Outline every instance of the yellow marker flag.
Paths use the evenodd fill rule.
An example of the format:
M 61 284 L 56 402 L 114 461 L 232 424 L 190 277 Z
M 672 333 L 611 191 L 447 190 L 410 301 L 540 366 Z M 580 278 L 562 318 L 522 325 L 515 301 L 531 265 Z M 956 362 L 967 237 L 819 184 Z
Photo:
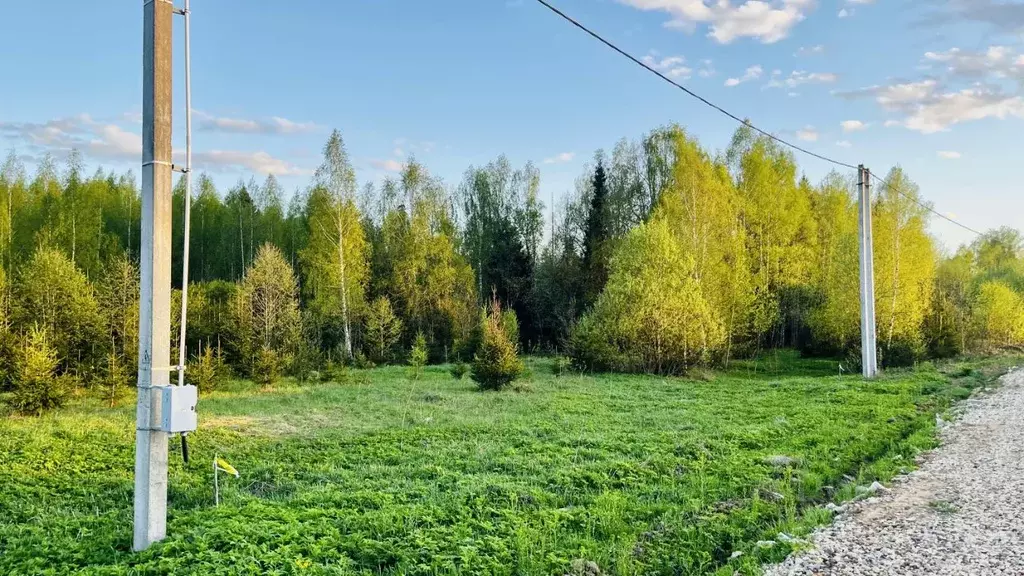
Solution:
M 233 475 L 237 478 L 239 475 L 238 471 L 231 465 L 222 458 L 216 458 L 215 462 L 218 469 L 225 472 Z

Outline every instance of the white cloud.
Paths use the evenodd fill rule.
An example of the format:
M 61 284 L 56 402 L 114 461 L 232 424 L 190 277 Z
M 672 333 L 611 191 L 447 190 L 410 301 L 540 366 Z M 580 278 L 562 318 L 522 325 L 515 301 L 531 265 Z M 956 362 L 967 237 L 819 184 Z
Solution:
M 845 8 L 841 8 L 837 15 L 840 19 L 846 18 L 851 15 L 851 11 L 849 11 Z
M 274 117 L 258 120 L 215 116 L 206 112 L 198 110 L 193 110 L 193 114 L 199 119 L 199 128 L 203 130 L 230 133 L 255 134 L 275 134 L 279 135 L 305 133 L 317 130 L 319 126 L 311 122 L 297 122 L 281 117 Z
M 393 143 L 394 147 L 393 154 L 396 156 L 405 156 L 408 154 L 429 154 L 436 148 L 437 144 L 432 141 L 414 141 L 408 138 L 400 137 L 395 139 Z
M 839 123 L 844 133 L 845 132 L 852 132 L 861 131 L 865 130 L 869 125 L 859 120 L 846 120 Z
M 961 153 L 954 151 L 938 151 L 937 154 L 940 158 L 947 159 L 955 160 L 961 158 Z
M 713 64 L 713 61 L 709 59 L 702 60 L 700 69 L 698 71 L 698 75 L 703 78 L 711 77 L 711 76 L 715 75 L 716 71 Z
M 729 0 L 618 0 L 622 3 L 646 11 L 667 12 L 671 19 L 664 26 L 691 32 L 700 24 L 708 24 L 707 35 L 723 45 L 744 37 L 754 38 L 766 44 L 773 43 L 787 37 L 795 25 L 804 20 L 815 4 L 813 0 L 748 0 L 735 5 Z
M 872 97 L 883 109 L 901 114 L 903 118 L 886 120 L 885 126 L 899 125 L 926 134 L 930 134 L 947 130 L 954 125 L 964 122 L 993 118 L 1004 119 L 1008 117 L 1024 118 L 1024 100 L 1021 96 L 1004 93 L 1000 89 L 991 87 L 977 87 L 955 91 L 943 92 L 935 78 L 921 81 L 895 84 L 886 86 L 874 86 L 853 91 L 836 93 L 840 97 L 849 98 Z
M 652 51 L 641 59 L 645 64 L 669 77 L 679 79 L 689 79 L 692 73 L 692 68 L 685 66 L 685 58 L 682 56 L 674 56 L 660 57 L 657 51 Z
M 825 49 L 824 45 L 816 45 L 808 47 L 800 47 L 794 55 L 798 57 L 803 56 L 819 55 L 824 53 Z
M 17 143 L 26 144 L 40 151 L 51 152 L 65 152 L 76 148 L 85 156 L 100 162 L 141 162 L 142 152 L 142 138 L 139 133 L 127 130 L 116 124 L 96 122 L 90 116 L 83 114 L 77 116 L 53 120 L 45 123 L 22 123 L 0 122 L 0 134 Z M 214 171 L 222 169 L 245 169 L 264 174 L 273 174 L 282 176 L 308 174 L 308 171 L 262 151 L 250 152 L 223 150 L 200 151 L 193 153 L 193 159 L 197 167 Z
M 843 140 L 841 140 L 836 142 L 836 146 L 839 147 L 844 148 L 848 148 L 852 147 L 852 145 L 849 141 Z
M 813 84 L 832 83 L 838 80 L 838 74 L 827 72 L 814 72 L 810 73 L 802 70 L 792 71 L 789 76 L 785 78 L 781 78 L 781 71 L 773 71 L 771 80 L 765 86 L 765 88 L 779 88 L 783 87 L 794 88 L 801 85 L 808 84 Z
M 571 162 L 575 156 L 575 152 L 564 152 L 556 155 L 556 156 L 544 159 L 542 164 L 561 164 Z
M 729 78 L 725 81 L 724 85 L 728 87 L 733 87 L 745 82 L 758 79 L 763 75 L 763 68 L 759 65 L 755 65 L 747 68 L 742 76 L 738 78 Z
M 193 153 L 193 161 L 199 167 L 213 171 L 219 169 L 248 170 L 264 175 L 291 176 L 310 175 L 311 171 L 296 166 L 282 159 L 274 157 L 268 153 L 263 151 L 252 152 L 228 150 L 210 150 Z
M 813 126 L 806 126 L 805 128 L 796 131 L 796 135 L 798 139 L 803 141 L 814 142 L 818 140 L 819 134 Z
M 401 172 L 404 168 L 405 164 L 398 160 L 392 159 L 378 160 L 380 159 L 373 159 L 369 161 L 372 166 L 377 169 L 389 172 Z
M 939 26 L 947 25 L 951 23 L 977 22 L 990 26 L 998 31 L 1015 35 L 1024 31 L 1024 4 L 1019 2 L 1004 0 L 934 0 L 927 2 L 923 0 L 917 0 L 934 11 L 925 16 L 921 23 Z
M 927 63 L 938 63 L 946 65 L 946 71 L 950 76 L 971 79 L 978 79 L 991 76 L 998 79 L 1011 78 L 1024 79 L 1024 56 L 1018 56 L 1014 50 L 1005 46 L 993 45 L 983 51 L 976 52 L 964 51 L 955 47 L 943 52 L 926 52 L 923 59 Z
M 107 124 L 96 122 L 87 113 L 75 116 L 55 119 L 43 123 L 21 122 L 0 122 L 0 133 L 16 144 L 47 152 L 66 152 L 76 148 L 84 155 L 100 161 L 123 160 L 141 161 L 142 145 L 140 135 L 123 129 L 115 124 Z

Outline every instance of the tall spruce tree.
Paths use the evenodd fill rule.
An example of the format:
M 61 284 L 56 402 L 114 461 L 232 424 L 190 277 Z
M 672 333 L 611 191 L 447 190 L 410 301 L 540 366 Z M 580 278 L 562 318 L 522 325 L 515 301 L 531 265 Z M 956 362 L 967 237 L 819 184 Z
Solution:
M 590 205 L 585 228 L 582 264 L 583 270 L 581 303 L 583 311 L 590 307 L 596 300 L 608 279 L 608 242 L 610 233 L 609 216 L 607 206 L 608 194 L 607 179 L 603 158 L 599 156 L 593 178 Z

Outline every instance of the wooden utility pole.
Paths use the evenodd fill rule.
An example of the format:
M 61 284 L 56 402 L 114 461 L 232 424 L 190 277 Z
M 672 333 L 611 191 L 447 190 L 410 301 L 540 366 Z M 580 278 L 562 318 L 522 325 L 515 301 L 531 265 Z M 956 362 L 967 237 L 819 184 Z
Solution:
M 874 378 L 878 374 L 877 359 L 877 346 L 875 312 L 872 220 L 870 182 L 870 171 L 861 164 L 858 168 L 858 203 L 859 209 L 860 275 L 861 333 L 862 373 L 865 378 Z
M 133 549 L 142 550 L 166 536 L 167 471 L 169 433 L 160 430 L 162 388 L 169 386 L 170 349 L 172 170 L 171 162 L 172 98 L 172 34 L 173 4 L 168 0 L 144 0 L 142 203 L 140 260 L 139 361 L 138 365 Z

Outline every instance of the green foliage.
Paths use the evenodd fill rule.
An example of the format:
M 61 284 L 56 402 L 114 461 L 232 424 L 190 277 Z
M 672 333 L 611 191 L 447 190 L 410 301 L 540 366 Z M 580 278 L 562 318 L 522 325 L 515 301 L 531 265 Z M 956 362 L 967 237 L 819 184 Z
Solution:
M 518 343 L 510 337 L 510 332 L 518 333 L 518 328 L 512 329 L 515 322 L 515 315 L 504 314 L 496 297 L 491 304 L 490 310 L 483 320 L 481 343 L 472 364 L 471 377 L 483 390 L 501 390 L 513 382 L 522 374 L 524 367 L 518 355 Z
M 252 375 L 254 380 L 265 378 L 258 374 L 260 367 L 267 367 L 264 363 L 272 354 L 276 371 L 280 369 L 280 362 L 287 364 L 299 344 L 301 329 L 297 283 L 293 270 L 276 247 L 268 244 L 260 248 L 252 267 L 248 270 L 238 289 L 233 306 L 234 320 L 236 328 L 233 342 L 242 361 L 242 366 Z
M 356 353 L 353 359 L 353 366 L 358 369 L 365 370 L 371 369 L 376 367 L 376 363 L 360 351 Z
M 195 385 L 201 394 L 213 392 L 225 382 L 229 375 L 229 370 L 224 361 L 220 346 L 216 351 L 208 343 L 197 355 L 193 355 L 192 360 L 186 371 L 186 378 L 190 384 Z
M 1005 283 L 998 281 L 988 281 L 980 286 L 975 318 L 976 329 L 988 346 L 999 347 L 1024 346 L 1024 297 Z
M 571 369 L 571 362 L 569 358 L 561 355 L 556 355 L 552 361 L 552 372 L 554 376 L 561 377 L 569 374 Z
M 279 380 L 282 361 L 278 353 L 273 349 L 264 347 L 260 349 L 256 356 L 252 371 L 252 378 L 255 383 L 266 389 L 271 387 Z
M 32 328 L 26 336 L 21 350 L 10 403 L 15 410 L 25 415 L 40 415 L 44 412 L 61 406 L 67 401 L 73 387 L 73 383 L 70 377 L 58 374 L 58 358 L 56 349 L 50 343 L 51 339 L 44 328 L 37 326 Z
M 364 307 L 364 294 L 369 272 L 369 249 L 356 203 L 356 179 L 340 132 L 334 130 L 324 148 L 324 161 L 315 174 L 316 185 L 307 194 L 305 212 L 307 231 L 307 244 L 300 252 L 304 280 L 303 287 L 306 293 L 309 310 L 318 318 L 317 324 L 328 329 L 325 341 L 328 348 L 340 343 L 347 357 L 352 357 L 352 323 Z M 333 337 L 334 333 L 340 334 L 340 341 Z
M 411 347 L 408 358 L 408 363 L 412 370 L 412 375 L 413 379 L 417 379 L 421 376 L 423 368 L 428 361 L 428 353 L 426 339 L 423 332 L 418 332 Z
M 608 278 L 608 267 L 610 244 L 610 224 L 609 220 L 607 176 L 602 158 L 598 157 L 593 177 L 589 208 L 583 240 L 581 309 L 587 310 L 604 288 Z
M 623 240 L 613 256 L 608 284 L 592 311 L 579 324 L 573 334 L 569 349 L 575 366 L 582 370 L 600 370 L 639 371 L 659 373 L 678 373 L 695 364 L 708 362 L 714 352 L 724 345 L 727 337 L 721 320 L 701 293 L 699 284 L 693 276 L 694 259 L 684 254 L 664 219 L 657 218 L 636 228 Z
M 450 369 L 450 373 L 453 378 L 457 380 L 462 380 L 467 373 L 468 373 L 470 369 L 469 365 L 464 362 L 459 361 L 452 364 Z
M 384 216 L 374 249 L 374 254 L 387 260 L 377 264 L 377 292 L 388 296 L 403 323 L 407 343 L 421 330 L 437 355 L 443 348 L 451 349 L 455 341 L 466 337 L 472 328 L 476 302 L 473 268 L 458 250 L 456 229 L 445 190 L 439 181 L 429 176 L 421 165 L 411 161 L 405 168 L 401 178 L 401 197 L 411 203 L 411 210 L 392 209 Z
M 133 383 L 134 374 L 122 356 L 112 349 L 108 354 L 107 359 L 101 379 L 100 384 L 104 399 L 110 407 L 114 407 L 127 393 Z
M 97 301 L 104 316 L 105 324 L 112 350 L 123 358 L 123 362 L 129 364 L 137 364 L 138 343 L 140 282 L 138 269 L 126 255 L 121 255 L 106 264 L 103 269 L 103 274 L 96 287 Z
M 0 534 L 0 574 L 184 574 L 275 573 L 425 575 L 448 574 L 568 574 L 580 557 L 613 574 L 756 574 L 761 563 L 791 550 L 781 541 L 771 553 L 755 545 L 784 531 L 799 537 L 828 520 L 820 506 L 869 483 L 912 469 L 917 452 L 934 446 L 935 415 L 965 391 L 989 385 L 999 364 L 960 363 L 895 372 L 867 384 L 857 376 L 837 378 L 834 362 L 802 359 L 788 351 L 772 352 L 720 373 L 713 382 L 633 375 L 571 376 L 555 380 L 546 359 L 537 358 L 533 392 L 508 396 L 480 395 L 442 370 L 425 370 L 420 392 L 411 394 L 404 367 L 383 367 L 367 373 L 372 386 L 281 387 L 268 391 L 235 384 L 201 402 L 203 432 L 189 437 L 193 457 L 208 464 L 184 467 L 172 451 L 168 538 L 146 551 L 131 552 L 130 472 L 134 449 L 134 406 L 126 404 L 110 410 L 86 398 L 42 419 L 0 418 Z M 212 507 L 209 460 L 216 453 L 239 469 L 241 480 L 222 483 L 222 506 Z M 783 471 L 765 460 L 780 454 L 795 463 Z M 1003 366 L 1021 361 L 1005 357 Z
M 15 291 L 15 300 L 13 309 L 14 325 L 24 327 L 36 325 L 46 332 L 49 343 L 53 347 L 62 370 L 74 370 L 84 375 L 90 375 L 102 363 L 108 338 L 104 337 L 104 320 L 93 288 L 86 277 L 61 251 L 51 248 L 40 248 L 22 270 Z
M 890 348 L 902 347 L 921 348 L 923 323 L 931 306 L 934 291 L 936 254 L 935 242 L 926 232 L 928 210 L 920 202 L 919 189 L 900 168 L 894 168 L 886 177 L 887 184 L 880 187 L 878 199 L 873 208 L 875 256 L 875 293 L 878 337 L 880 346 Z
M 396 316 L 389 299 L 384 295 L 374 300 L 370 305 L 367 311 L 364 329 L 364 341 L 370 358 L 376 362 L 384 363 L 393 360 L 395 349 L 401 339 L 403 325 L 401 319 Z

